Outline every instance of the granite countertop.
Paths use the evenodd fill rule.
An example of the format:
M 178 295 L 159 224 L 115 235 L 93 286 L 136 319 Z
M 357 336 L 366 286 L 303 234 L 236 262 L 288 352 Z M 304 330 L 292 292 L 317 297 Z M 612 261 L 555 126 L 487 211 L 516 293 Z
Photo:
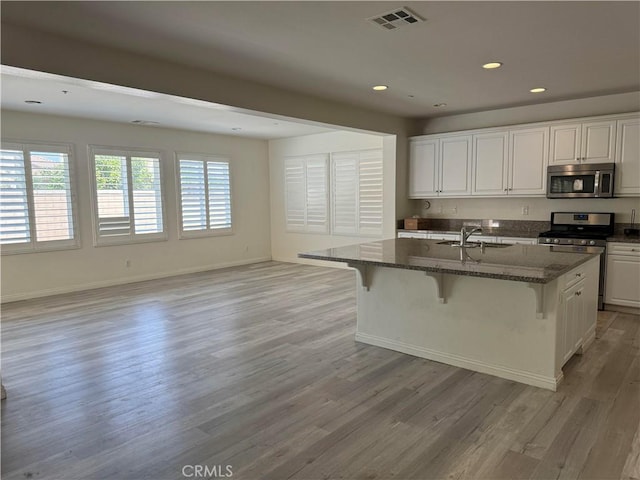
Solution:
M 490 278 L 543 284 L 548 283 L 597 255 L 597 253 L 573 253 L 562 247 L 538 245 L 511 245 L 501 248 L 461 248 L 439 243 L 439 240 L 427 240 L 400 238 L 347 246 L 299 254 L 300 258 L 349 263 L 353 265 L 368 265 Z
M 477 235 L 482 236 L 509 237 L 526 238 L 537 238 L 540 231 L 529 231 L 506 229 L 499 228 L 501 229 L 483 229 L 482 233 L 474 233 L 472 237 Z M 413 229 L 398 229 L 398 231 L 429 233 L 454 234 L 460 235 L 460 230 L 423 229 L 419 230 Z
M 636 236 L 627 236 L 623 234 L 619 235 L 615 235 L 607 238 L 607 242 L 633 243 L 640 243 L 640 237 Z

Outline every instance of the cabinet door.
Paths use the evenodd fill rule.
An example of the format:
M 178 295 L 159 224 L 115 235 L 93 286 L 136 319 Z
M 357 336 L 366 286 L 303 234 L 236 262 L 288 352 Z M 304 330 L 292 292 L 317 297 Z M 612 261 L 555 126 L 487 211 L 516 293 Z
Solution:
M 615 196 L 640 196 L 640 118 L 633 119 L 621 120 L 617 121 L 617 134 L 615 166 L 616 170 L 614 189 Z
M 437 168 L 437 164 L 439 157 L 439 139 L 433 139 L 431 140 L 420 140 L 411 142 L 410 147 L 409 170 L 409 198 L 421 198 L 437 196 L 438 185 Z
M 546 192 L 546 170 L 548 161 L 549 127 L 526 129 L 509 131 L 509 165 L 508 184 L 509 194 L 530 195 L 539 195 L 544 196 Z
M 508 132 L 494 132 L 496 133 L 479 134 L 473 136 L 472 171 L 472 191 L 473 195 L 507 195 L 508 151 Z
M 579 163 L 581 155 L 580 151 L 581 145 L 581 124 L 565 124 L 563 125 L 555 125 L 551 127 L 551 145 L 549 159 L 549 165 L 572 164 Z
M 582 322 L 584 314 L 584 300 L 583 296 L 585 283 L 583 280 L 579 282 L 563 292 L 563 312 L 564 328 L 562 332 L 561 344 L 563 347 L 563 364 L 576 352 L 583 342 L 583 327 Z
M 602 163 L 614 161 L 616 121 L 602 121 L 600 122 L 591 122 L 583 124 L 582 129 L 581 163 Z
M 640 308 L 640 256 L 609 254 L 607 256 L 607 263 L 605 293 L 605 303 Z M 640 243 L 638 249 L 640 252 Z
M 469 195 L 471 192 L 471 136 L 454 136 L 440 139 L 440 181 L 439 196 L 450 196 Z

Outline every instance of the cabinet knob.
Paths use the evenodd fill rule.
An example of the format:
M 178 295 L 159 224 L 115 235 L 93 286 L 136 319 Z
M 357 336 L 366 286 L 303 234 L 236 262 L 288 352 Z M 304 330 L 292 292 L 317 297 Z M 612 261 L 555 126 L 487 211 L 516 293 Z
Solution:
M 580 277 L 583 275 L 580 273 L 576 273 L 576 275 L 575 273 L 576 277 Z
M 576 296 L 580 296 L 582 292 L 581 291 L 577 291 L 576 294 Z
M 507 192 L 509 190 L 505 188 L 504 191 Z

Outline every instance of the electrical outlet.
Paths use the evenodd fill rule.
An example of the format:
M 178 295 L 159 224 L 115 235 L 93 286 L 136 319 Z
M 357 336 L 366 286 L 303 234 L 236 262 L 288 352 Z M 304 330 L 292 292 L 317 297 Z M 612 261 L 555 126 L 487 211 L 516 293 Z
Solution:
M 451 211 L 453 215 L 457 215 L 458 211 L 457 210 L 457 206 L 453 206 L 455 207 L 452 207 Z
M 126 268 L 130 268 L 131 264 L 131 261 L 128 259 L 126 259 L 125 262 L 125 266 Z
M 529 206 L 523 206 L 522 209 L 522 215 L 529 215 Z

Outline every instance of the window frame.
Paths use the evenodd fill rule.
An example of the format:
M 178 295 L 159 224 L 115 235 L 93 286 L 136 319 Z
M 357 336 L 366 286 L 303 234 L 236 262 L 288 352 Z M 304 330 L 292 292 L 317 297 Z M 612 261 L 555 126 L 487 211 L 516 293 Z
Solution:
M 78 217 L 78 202 L 76 178 L 76 158 L 74 144 L 61 142 L 47 142 L 27 140 L 2 139 L 0 148 L 10 150 L 22 150 L 24 163 L 28 218 L 30 237 L 30 242 L 5 244 L 0 245 L 0 255 L 6 255 L 36 253 L 45 252 L 77 249 L 81 248 L 81 238 Z M 72 230 L 74 235 L 71 239 L 38 241 L 37 236 L 31 158 L 31 152 L 35 150 L 47 151 L 48 148 L 52 153 L 67 153 Z
M 91 205 L 93 229 L 93 247 L 137 244 L 167 241 L 169 237 L 167 222 L 166 177 L 162 151 L 151 148 L 125 147 L 98 145 L 88 145 L 88 161 L 91 192 Z M 126 236 L 100 236 L 99 231 L 100 220 L 99 215 L 97 179 L 95 167 L 95 155 L 126 156 L 128 199 L 130 206 L 130 223 L 131 233 Z M 133 182 L 131 158 L 137 155 L 158 159 L 161 209 L 162 232 L 152 233 L 135 233 L 135 204 L 133 200 Z
M 181 240 L 210 237 L 229 236 L 235 234 L 235 220 L 233 177 L 233 163 L 230 156 L 222 154 L 217 154 L 197 153 L 181 151 L 176 151 L 174 155 L 174 160 L 176 200 L 176 206 L 178 238 Z M 208 227 L 201 230 L 183 230 L 182 193 L 182 185 L 180 173 L 180 160 L 191 161 L 198 161 L 205 164 L 210 161 L 227 163 L 229 174 L 229 202 L 230 208 L 231 226 L 227 228 L 212 228 Z M 209 194 L 207 189 L 205 202 L 209 205 Z M 207 224 L 210 218 L 207 218 Z

